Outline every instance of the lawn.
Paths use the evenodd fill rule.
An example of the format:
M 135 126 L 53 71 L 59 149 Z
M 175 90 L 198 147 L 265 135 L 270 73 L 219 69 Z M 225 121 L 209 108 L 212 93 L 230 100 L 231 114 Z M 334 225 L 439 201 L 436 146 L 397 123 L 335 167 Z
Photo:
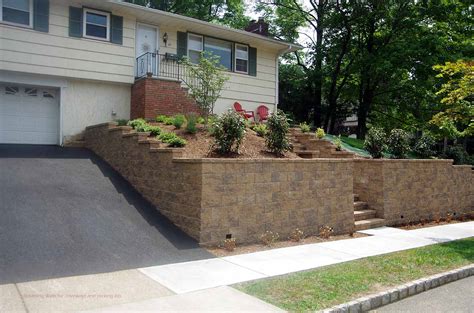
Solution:
M 238 289 L 291 312 L 296 312 L 320 310 L 355 299 L 363 295 L 381 291 L 410 281 L 470 264 L 474 262 L 474 237 L 467 239 L 440 244 L 379 256 L 372 257 L 325 267 L 315 270 L 308 271 L 262 280 L 234 285 Z

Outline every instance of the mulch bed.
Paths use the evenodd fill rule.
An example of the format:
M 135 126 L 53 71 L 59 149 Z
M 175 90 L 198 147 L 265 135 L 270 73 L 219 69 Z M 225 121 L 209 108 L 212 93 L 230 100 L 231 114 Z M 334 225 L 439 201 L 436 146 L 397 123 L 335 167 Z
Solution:
M 354 233 L 351 235 L 340 235 L 332 236 L 327 239 L 315 236 L 309 236 L 305 238 L 298 242 L 295 242 L 290 240 L 282 241 L 275 242 L 273 245 L 269 246 L 261 244 L 253 244 L 247 245 L 237 246 L 234 251 L 228 251 L 221 247 L 214 247 L 206 248 L 209 252 L 218 257 L 222 257 L 234 255 L 244 254 L 262 251 L 274 249 L 281 248 L 296 246 L 300 245 L 317 243 L 357 238 L 369 236 L 364 234 L 358 233 Z
M 187 143 L 183 151 L 183 158 L 230 158 L 251 159 L 272 158 L 295 159 L 300 159 L 299 156 L 292 152 L 287 152 L 282 156 L 278 156 L 270 152 L 266 151 L 265 139 L 256 135 L 256 134 L 253 130 L 247 129 L 245 136 L 237 154 L 225 155 L 221 155 L 213 151 L 212 146 L 214 142 L 214 138 L 209 133 L 204 125 L 199 125 L 197 134 L 189 134 L 183 129 L 177 129 L 172 125 L 167 125 L 160 123 L 149 123 L 158 126 L 163 130 L 167 132 L 173 132 L 187 141 Z
M 464 222 L 474 221 L 474 216 L 470 216 L 466 214 L 467 215 L 462 217 L 462 218 L 446 220 L 447 219 L 443 219 L 436 221 L 430 221 L 413 223 L 405 224 L 394 226 L 394 227 L 406 230 L 410 230 L 424 228 L 437 226 L 442 225 L 452 224 Z

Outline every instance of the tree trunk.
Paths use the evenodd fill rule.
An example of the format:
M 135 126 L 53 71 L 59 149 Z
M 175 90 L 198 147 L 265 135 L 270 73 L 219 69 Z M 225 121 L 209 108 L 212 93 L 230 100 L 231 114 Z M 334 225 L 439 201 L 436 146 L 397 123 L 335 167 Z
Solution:
M 324 33 L 322 24 L 323 10 L 323 5 L 320 5 L 317 15 L 318 20 L 316 30 L 316 47 L 315 68 L 315 75 L 314 79 L 315 87 L 313 107 L 314 117 L 313 115 L 314 126 L 318 127 L 321 126 L 321 122 L 322 120 L 321 116 L 322 102 L 322 70 L 323 56 L 322 52 L 323 38 Z

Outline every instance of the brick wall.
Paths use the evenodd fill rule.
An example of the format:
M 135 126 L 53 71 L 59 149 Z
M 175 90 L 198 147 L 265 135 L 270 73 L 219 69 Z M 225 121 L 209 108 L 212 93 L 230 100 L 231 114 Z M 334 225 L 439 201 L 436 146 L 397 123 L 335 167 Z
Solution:
M 169 80 L 145 77 L 136 81 L 132 86 L 131 99 L 131 112 L 130 114 L 132 119 L 139 118 L 153 119 L 158 115 L 162 114 L 167 115 L 184 114 L 192 112 L 198 113 L 199 110 L 194 100 L 188 94 L 187 89 L 182 87 L 181 82 L 174 80 Z
M 432 219 L 438 216 L 443 217 L 448 213 L 456 214 L 471 213 L 474 209 L 474 175 L 471 166 L 452 166 L 452 160 L 354 160 L 354 192 L 359 194 L 362 200 L 368 202 L 371 207 L 377 210 L 377 216 L 386 219 L 387 225 L 393 225 L 416 221 L 423 219 Z

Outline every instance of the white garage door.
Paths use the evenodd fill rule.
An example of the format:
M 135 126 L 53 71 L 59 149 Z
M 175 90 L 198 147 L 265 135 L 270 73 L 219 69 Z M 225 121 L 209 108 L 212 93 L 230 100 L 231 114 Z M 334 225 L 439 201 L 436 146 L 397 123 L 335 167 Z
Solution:
M 59 98 L 57 90 L 41 87 L 29 86 L 25 86 L 14 84 L 0 84 L 0 143 L 29 144 L 58 144 L 59 140 Z

